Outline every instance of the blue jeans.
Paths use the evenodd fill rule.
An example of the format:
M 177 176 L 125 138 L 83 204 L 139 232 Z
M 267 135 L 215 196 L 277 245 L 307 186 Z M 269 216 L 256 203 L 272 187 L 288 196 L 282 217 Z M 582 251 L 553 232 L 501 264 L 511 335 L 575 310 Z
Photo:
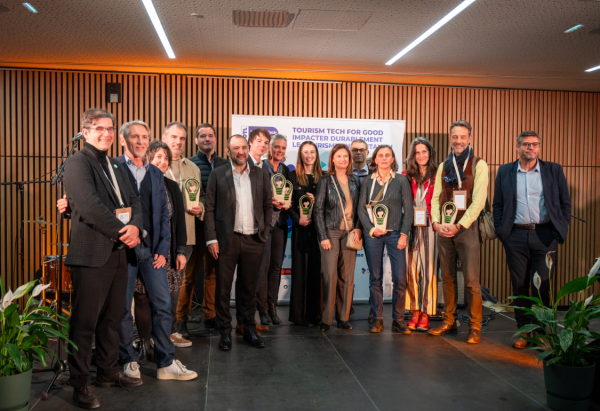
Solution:
M 165 266 L 158 269 L 152 268 L 153 258 L 151 250 L 143 244 L 139 244 L 134 248 L 137 259 L 137 265 L 128 264 L 128 281 L 125 308 L 125 312 L 119 333 L 119 360 L 121 364 L 138 361 L 139 357 L 137 352 L 133 347 L 134 329 L 131 308 L 136 282 L 138 274 L 144 284 L 150 302 L 152 317 L 152 335 L 155 345 L 155 359 L 158 368 L 171 366 L 174 356 L 174 346 L 170 338 L 171 324 L 171 302 Z
M 364 238 L 364 243 L 370 274 L 369 278 L 370 302 L 372 311 L 375 319 L 383 319 L 383 291 L 382 287 L 383 271 L 383 261 L 384 249 L 387 249 L 387 253 L 390 259 L 393 285 L 392 298 L 392 318 L 397 321 L 403 321 L 404 316 L 406 285 L 406 257 L 405 250 L 399 250 L 397 247 L 400 236 L 400 231 L 389 231 L 383 236 L 371 238 L 367 232 Z

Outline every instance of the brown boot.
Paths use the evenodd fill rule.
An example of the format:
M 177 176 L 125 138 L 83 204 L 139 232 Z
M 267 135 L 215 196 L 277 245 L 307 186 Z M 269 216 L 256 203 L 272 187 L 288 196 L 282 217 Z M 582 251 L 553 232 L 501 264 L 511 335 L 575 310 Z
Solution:
M 119 371 L 119 372 L 110 376 L 97 375 L 96 382 L 96 387 L 101 387 L 120 386 L 126 388 L 141 386 L 143 382 L 141 378 L 130 377 Z
M 258 324 L 256 326 L 256 330 L 257 332 L 261 331 L 265 332 L 269 331 L 269 328 L 270 327 Z M 258 335 L 260 335 L 259 333 Z
M 237 325 L 236 323 L 236 334 L 244 335 L 244 331 L 243 324 L 238 323 Z M 256 327 L 256 333 L 259 337 L 261 335 L 259 331 L 265 331 L 262 329 L 266 329 L 266 331 L 268 331 L 268 327 L 261 326 L 257 324 Z
M 467 343 L 472 344 L 476 344 L 480 343 L 480 330 L 470 328 L 468 334 Z
M 514 341 L 512 345 L 513 348 L 518 349 L 525 349 L 528 343 L 527 342 L 524 338 L 525 337 L 529 337 L 529 333 L 521 333 Z
M 546 350 L 550 350 L 551 348 L 551 347 L 547 339 L 543 337 L 540 337 L 539 339 L 542 344 L 543 348 Z M 532 338 L 536 338 L 542 334 L 540 333 L 536 331 L 535 330 L 532 334 Z
M 452 323 L 452 324 L 445 322 L 439 327 L 435 328 L 429 328 L 428 333 L 432 335 L 437 336 L 444 334 L 453 333 L 457 333 L 458 329 L 455 322 Z

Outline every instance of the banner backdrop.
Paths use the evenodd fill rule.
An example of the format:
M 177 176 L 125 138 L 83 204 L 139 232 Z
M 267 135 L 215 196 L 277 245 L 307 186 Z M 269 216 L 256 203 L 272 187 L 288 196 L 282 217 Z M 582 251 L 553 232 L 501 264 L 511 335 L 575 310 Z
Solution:
M 323 118 L 286 117 L 239 115 L 232 115 L 232 134 L 240 134 L 247 138 L 253 129 L 263 127 L 273 134 L 278 133 L 287 136 L 287 150 L 285 163 L 292 172 L 295 168 L 299 145 L 306 140 L 314 141 L 319 150 L 322 169 L 327 170 L 330 149 L 339 143 L 343 143 L 350 146 L 351 142 L 360 138 L 367 142 L 371 154 L 378 145 L 387 144 L 393 147 L 398 163 L 402 164 L 404 157 L 402 149 L 405 130 L 405 120 L 366 120 Z M 357 254 L 355 273 L 355 286 L 354 301 L 367 301 L 369 297 L 369 283 L 368 276 L 369 272 L 363 247 Z M 291 275 L 291 220 L 288 220 L 289 228 L 288 239 L 282 271 L 282 276 L 279 297 L 279 301 L 289 301 L 290 297 Z M 384 261 L 384 277 L 383 288 L 385 298 L 391 298 L 391 275 L 389 259 L 385 256 Z

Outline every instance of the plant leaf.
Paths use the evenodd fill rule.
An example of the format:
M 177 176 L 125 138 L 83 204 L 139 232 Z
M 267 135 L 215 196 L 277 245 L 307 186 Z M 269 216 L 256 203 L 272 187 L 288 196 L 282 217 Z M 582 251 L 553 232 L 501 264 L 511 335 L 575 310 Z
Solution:
M 569 329 L 563 329 L 563 330 L 559 335 L 560 344 L 561 348 L 566 352 L 571 345 L 573 341 L 573 331 Z
M 555 353 L 554 352 L 553 350 L 546 350 L 544 351 L 538 355 L 538 363 L 542 361 L 547 357 Z
M 563 286 L 559 291 L 555 301 L 560 301 L 564 297 L 570 294 L 582 291 L 586 289 L 600 277 L 587 278 L 589 277 L 585 276 L 584 277 L 580 277 L 570 281 Z
M 597 257 L 596 262 L 590 270 L 588 274 L 588 278 L 592 278 L 593 277 L 597 274 L 600 269 L 600 258 L 598 258 Z
M 593 298 L 593 294 L 589 296 L 585 301 L 583 306 L 585 307 L 590 304 L 590 303 Z
M 13 294 L 12 300 L 14 300 L 20 298 L 30 291 L 38 280 L 33 280 L 17 288 Z
M 527 324 L 518 329 L 519 330 L 511 337 L 514 338 L 523 333 L 529 333 L 536 330 L 541 329 L 541 326 L 537 324 Z
M 13 344 L 9 343 L 8 342 L 5 346 L 10 357 L 13 361 L 15 363 L 15 367 L 20 371 L 18 372 L 23 372 L 22 365 L 22 359 L 20 350 Z

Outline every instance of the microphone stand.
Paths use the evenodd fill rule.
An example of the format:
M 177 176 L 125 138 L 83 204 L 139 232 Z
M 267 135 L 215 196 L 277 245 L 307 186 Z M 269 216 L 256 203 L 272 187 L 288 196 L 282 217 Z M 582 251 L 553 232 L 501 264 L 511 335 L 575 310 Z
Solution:
M 56 311 L 58 315 L 62 315 L 63 311 L 62 291 L 63 283 L 63 225 L 64 217 L 57 208 L 57 218 L 58 226 L 57 230 L 58 243 L 57 281 L 56 292 L 59 298 L 56 298 Z M 79 147 L 79 140 L 84 137 L 81 132 L 68 143 L 74 143 L 65 159 L 60 166 L 57 172 L 51 182 L 52 185 L 56 186 L 57 199 L 61 199 L 63 194 L 63 174 L 65 166 L 70 157 L 74 154 L 75 149 Z M 68 364 L 66 359 L 63 359 L 62 351 L 62 344 L 60 339 L 57 339 L 57 343 L 56 354 L 58 359 L 54 368 L 55 373 L 44 393 L 41 398 L 46 401 L 49 397 L 49 390 L 53 387 L 55 382 L 60 375 L 68 370 Z

